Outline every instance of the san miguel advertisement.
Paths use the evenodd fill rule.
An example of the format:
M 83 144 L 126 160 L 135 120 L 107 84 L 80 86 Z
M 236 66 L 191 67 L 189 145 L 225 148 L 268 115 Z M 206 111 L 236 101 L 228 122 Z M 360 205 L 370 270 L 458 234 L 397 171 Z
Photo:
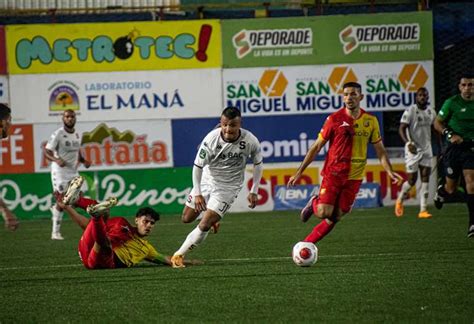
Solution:
M 189 69 L 187 70 L 141 71 L 56 74 L 10 75 L 10 98 L 12 106 L 15 110 L 14 118 L 15 122 L 30 123 L 38 123 L 57 122 L 64 111 L 70 109 L 75 110 L 79 121 L 99 121 L 157 119 L 166 119 L 219 116 L 222 109 L 222 102 L 221 73 L 220 69 Z
M 426 87 L 430 93 L 434 93 L 434 78 L 432 61 L 423 61 L 419 62 L 399 62 L 343 65 L 326 65 L 262 68 L 224 69 L 224 99 L 225 105 L 238 107 L 244 116 L 259 116 L 322 113 L 331 113 L 339 109 L 343 106 L 342 96 L 343 84 L 347 82 L 360 82 L 364 96 L 361 106 L 368 111 L 388 111 L 403 110 L 415 103 L 416 90 L 421 87 Z
M 224 68 L 267 66 L 304 65 L 319 64 L 350 63 L 425 60 L 431 60 L 433 56 L 432 16 L 431 12 L 409 12 L 411 13 L 365 14 L 346 16 L 321 16 L 317 17 L 226 20 L 222 21 Z
M 198 20 L 200 21 L 152 22 L 90 23 L 65 24 L 15 25 L 6 26 L 9 69 L 10 74 L 117 71 L 179 69 L 220 67 L 221 63 L 221 40 L 220 23 L 216 20 Z

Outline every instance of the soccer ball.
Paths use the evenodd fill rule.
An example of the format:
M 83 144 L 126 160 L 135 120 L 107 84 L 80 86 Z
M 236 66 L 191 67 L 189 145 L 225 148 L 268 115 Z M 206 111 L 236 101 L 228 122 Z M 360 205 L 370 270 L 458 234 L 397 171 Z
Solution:
M 318 249 L 313 243 L 309 242 L 298 242 L 293 248 L 292 257 L 295 264 L 302 267 L 307 267 L 311 266 L 317 262 L 318 256 Z

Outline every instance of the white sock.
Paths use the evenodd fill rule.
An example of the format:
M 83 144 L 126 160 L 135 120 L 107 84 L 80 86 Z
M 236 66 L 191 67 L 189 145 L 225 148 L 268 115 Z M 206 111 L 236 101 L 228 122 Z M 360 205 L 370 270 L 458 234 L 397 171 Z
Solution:
M 407 197 L 408 192 L 411 188 L 411 185 L 407 182 L 409 181 L 405 181 L 402 186 L 401 191 L 400 191 L 398 196 L 398 200 L 402 200 L 401 201 L 405 200 L 405 197 Z
M 426 211 L 427 209 L 427 202 L 429 193 L 428 188 L 429 185 L 428 182 L 423 182 L 421 183 L 420 196 L 420 211 Z
M 54 206 L 51 208 L 52 214 L 52 234 L 59 234 L 60 232 L 61 224 L 63 216 L 63 212 L 58 210 L 57 210 L 56 206 Z
M 175 253 L 175 255 L 184 255 L 205 240 L 208 234 L 208 231 L 205 232 L 200 230 L 198 225 L 193 231 L 189 233 L 187 237 L 181 246 Z

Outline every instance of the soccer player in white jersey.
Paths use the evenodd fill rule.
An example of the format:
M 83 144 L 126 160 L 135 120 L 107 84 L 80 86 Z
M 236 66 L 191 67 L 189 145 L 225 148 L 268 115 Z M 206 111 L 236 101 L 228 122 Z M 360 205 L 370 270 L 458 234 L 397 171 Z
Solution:
M 64 193 L 70 181 L 79 175 L 77 170 L 80 162 L 87 168 L 92 164 L 82 156 L 80 148 L 81 146 L 81 135 L 75 130 L 76 116 L 74 111 L 69 109 L 64 111 L 62 119 L 64 126 L 56 130 L 49 139 L 44 149 L 44 156 L 51 162 L 51 175 L 53 190 L 55 192 Z M 52 214 L 52 229 L 51 240 L 63 240 L 60 230 L 63 214 L 63 209 L 56 204 L 51 208 Z
M 408 178 L 403 184 L 395 205 L 395 216 L 400 217 L 404 215 L 403 201 L 407 199 L 409 190 L 416 184 L 418 171 L 419 171 L 421 179 L 420 202 L 420 211 L 417 218 L 430 218 L 433 216 L 428 212 L 427 207 L 429 178 L 431 173 L 431 164 L 433 155 L 431 143 L 431 128 L 436 117 L 435 111 L 428 105 L 429 95 L 427 89 L 422 87 L 417 90 L 416 95 L 416 104 L 406 109 L 403 114 L 400 122 L 399 133 L 402 139 L 405 143 L 405 161 Z
M 193 188 L 186 202 L 182 215 L 182 222 L 187 223 L 194 221 L 203 212 L 202 216 L 197 227 L 189 233 L 182 245 L 174 254 L 171 259 L 172 267 L 177 268 L 184 268 L 183 259 L 185 254 L 205 240 L 211 227 L 221 220 L 225 213 L 229 210 L 243 185 L 247 160 L 251 159 L 253 163 L 253 184 L 247 198 L 250 208 L 254 209 L 258 201 L 258 187 L 263 173 L 263 160 L 258 139 L 249 131 L 241 128 L 241 113 L 236 107 L 228 107 L 223 110 L 220 119 L 220 126 L 207 134 L 201 143 L 195 159 L 192 174 Z

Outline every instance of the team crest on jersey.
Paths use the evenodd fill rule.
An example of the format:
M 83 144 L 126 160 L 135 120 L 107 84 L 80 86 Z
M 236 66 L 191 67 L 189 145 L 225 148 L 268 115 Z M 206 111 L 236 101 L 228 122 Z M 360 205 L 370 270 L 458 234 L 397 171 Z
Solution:
M 219 143 L 216 148 L 218 150 L 222 149 L 222 147 Z
M 206 156 L 206 151 L 203 149 L 201 149 L 199 153 L 199 157 L 202 159 L 204 159 Z
M 370 121 L 366 120 L 365 122 L 364 120 L 364 127 L 369 127 L 370 125 Z

